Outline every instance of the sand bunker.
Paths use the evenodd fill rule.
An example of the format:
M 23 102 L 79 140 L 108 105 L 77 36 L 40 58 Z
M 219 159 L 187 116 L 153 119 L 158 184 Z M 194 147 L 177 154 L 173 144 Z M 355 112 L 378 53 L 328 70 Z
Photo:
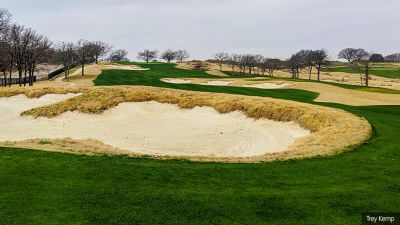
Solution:
M 162 81 L 164 82 L 178 84 L 185 84 L 192 83 L 191 80 L 181 79 L 163 79 Z
M 142 136 L 138 143 L 151 146 L 166 135 L 173 134 L 172 140 L 159 141 L 161 147 L 170 143 L 186 144 L 192 148 L 183 150 L 185 155 L 180 156 L 194 160 L 226 162 L 256 162 L 333 155 L 365 142 L 370 136 L 372 128 L 366 120 L 341 110 L 285 100 L 279 100 L 270 98 L 184 91 L 150 87 L 113 87 L 87 88 L 20 88 L 0 89 L 0 96 L 5 97 L 16 96 L 9 98 L 1 98 L 0 110 L 5 110 L 0 115 L 4 127 L 8 129 L 5 135 L 12 134 L 9 139 L 15 138 L 36 127 L 35 123 L 42 120 L 47 123 L 65 118 L 51 131 L 52 139 L 33 139 L 15 142 L 0 142 L 2 146 L 24 147 L 32 149 L 90 154 L 124 154 L 132 156 L 144 155 L 139 152 L 127 151 L 113 146 L 125 146 L 121 144 L 107 145 L 106 133 L 97 132 L 103 125 L 110 123 L 104 116 L 111 113 L 110 120 L 133 113 L 131 107 L 135 109 L 141 121 L 146 119 L 144 115 L 156 121 L 155 126 L 165 129 L 157 136 Z M 278 146 L 286 146 L 288 135 L 294 142 L 284 151 L 272 149 L 273 141 L 263 139 L 276 138 L 274 134 L 268 134 L 260 131 L 261 127 L 271 130 L 272 124 L 263 125 L 258 123 L 264 120 L 270 120 L 284 122 L 295 122 L 311 134 L 297 138 L 290 133 L 296 130 L 292 126 L 287 133 L 277 138 L 285 137 Z M 105 142 L 89 139 L 80 140 L 66 139 L 66 127 L 70 125 L 66 121 L 81 121 L 83 117 L 85 122 L 81 122 L 70 137 L 79 134 L 91 134 L 80 138 L 97 138 Z M 71 92 L 83 94 L 61 102 L 57 102 L 73 95 L 50 98 L 46 96 L 37 100 L 18 96 L 22 94 L 31 97 L 39 97 L 48 94 L 63 94 Z M 115 134 L 123 134 L 127 122 L 135 119 L 128 117 L 116 129 L 110 124 Z M 205 147 L 205 143 L 210 144 L 200 156 L 192 155 L 197 153 L 192 146 Z M 153 133 L 139 125 L 125 132 L 130 135 L 137 130 Z M 182 149 L 169 149 L 172 157 L 182 153 Z M 147 106 L 138 103 L 150 103 L 152 109 L 145 110 Z M 283 126 L 278 122 L 279 126 L 277 133 L 282 132 Z M 200 129 L 203 123 L 209 125 L 204 130 Z M 9 99 L 17 98 L 10 106 Z M 95 121 L 90 124 L 86 126 L 85 121 Z M 222 151 L 218 151 L 217 146 L 223 147 Z M 38 130 L 35 138 L 43 131 Z M 165 120 L 151 118 L 157 116 Z M 262 151 L 267 154 L 257 156 Z M 249 154 L 256 156 L 240 157 Z M 156 157 L 156 154 L 144 153 Z M 263 144 L 263 149 L 256 147 Z M 185 127 L 188 122 L 193 125 Z M 238 139 L 232 141 L 231 136 Z M 243 117 L 239 111 L 248 117 Z M 223 135 L 221 140 L 217 135 Z M 194 140 L 189 144 L 187 140 Z M 224 158 L 223 153 L 229 156 Z M 162 108 L 167 106 L 173 108 Z
M 105 64 L 104 69 L 123 70 L 149 70 L 149 68 L 142 68 L 138 66 L 132 65 L 127 65 L 113 64 L 109 64 L 111 65 L 106 65 Z
M 277 89 L 286 87 L 291 85 L 293 84 L 285 83 L 261 83 L 257 84 L 253 84 L 247 85 L 243 85 L 243 87 L 250 87 L 264 89 Z
M 237 111 L 225 114 L 220 114 L 212 107 L 196 107 L 192 109 L 181 109 L 175 105 L 158 103 L 154 101 L 147 102 L 123 103 L 114 108 L 108 110 L 101 114 L 88 114 L 77 112 L 68 112 L 53 118 L 40 117 L 36 119 L 29 117 L 21 117 L 20 113 L 29 109 L 61 101 L 77 95 L 69 94 L 67 95 L 46 95 L 37 99 L 30 99 L 23 95 L 19 95 L 6 98 L 0 98 L 0 122 L 3 127 L 0 131 L 0 142 L 9 141 L 20 141 L 39 138 L 50 139 L 68 138 L 77 139 L 91 139 L 98 140 L 111 146 L 141 154 L 168 156 L 233 157 L 250 157 L 285 151 L 298 138 L 310 135 L 309 131 L 302 128 L 293 122 L 278 122 L 266 119 L 250 119 L 241 112 Z
M 220 86 L 226 86 L 234 82 L 230 81 L 226 81 L 212 80 L 214 81 L 209 81 L 206 83 L 200 83 L 201 85 L 205 85 Z

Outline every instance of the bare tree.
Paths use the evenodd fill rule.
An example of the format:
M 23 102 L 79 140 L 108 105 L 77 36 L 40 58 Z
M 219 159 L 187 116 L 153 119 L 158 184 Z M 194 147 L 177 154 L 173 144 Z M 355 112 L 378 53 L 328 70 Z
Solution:
M 238 66 L 240 62 L 241 55 L 237 54 L 233 54 L 231 55 L 230 55 L 228 59 L 227 58 L 226 62 L 232 70 L 232 75 L 235 75 L 235 70 L 234 70 L 236 66 Z
M 289 69 L 293 79 L 299 78 L 300 69 L 304 67 L 304 60 L 303 56 L 301 52 L 299 52 L 297 53 L 292 55 L 291 58 L 286 61 L 287 68 Z
M 73 43 L 63 42 L 59 44 L 58 45 L 56 49 L 58 58 L 58 60 L 63 64 L 64 68 L 65 78 L 68 82 L 69 80 L 70 70 L 75 63 L 75 58 L 76 60 L 75 53 L 75 46 Z
M 316 64 L 316 55 L 315 51 L 311 50 L 302 50 L 303 55 L 304 59 L 305 66 L 307 67 L 309 74 L 309 79 L 311 79 L 313 69 Z
M 156 59 L 158 55 L 158 50 L 152 50 L 146 49 L 138 53 L 138 58 L 143 60 L 147 62 L 147 63 L 154 59 Z
M 108 44 L 102 41 L 94 41 L 88 43 L 90 49 L 91 49 L 94 59 L 94 60 L 97 65 L 100 58 L 105 56 L 111 49 L 112 47 Z
M 214 58 L 215 62 L 219 65 L 220 69 L 220 71 L 222 71 L 222 67 L 226 62 L 229 58 L 229 54 L 223 52 L 219 52 L 219 53 L 214 54 Z
M 382 54 L 379 54 L 375 53 L 371 55 L 370 60 L 372 62 L 378 63 L 381 62 L 385 62 L 385 60 Z
M 254 58 L 254 65 L 257 69 L 257 74 L 260 74 L 260 68 L 262 63 L 264 59 L 264 56 L 259 54 L 257 54 L 253 56 Z
M 90 63 L 95 61 L 95 57 L 93 52 L 94 52 L 92 47 L 93 47 L 89 41 L 83 40 L 79 40 L 75 48 L 75 52 L 76 58 L 79 63 L 81 66 L 82 71 L 81 74 L 83 77 L 85 74 L 85 64 Z
M 342 50 L 341 50 L 339 54 L 338 53 L 338 58 L 341 59 L 345 59 L 349 62 L 353 61 L 354 59 L 355 61 L 356 54 L 358 50 L 359 49 L 351 48 L 347 48 Z
M 27 48 L 34 34 L 33 30 L 30 28 L 26 28 L 22 26 L 18 25 L 13 25 L 10 30 L 10 39 L 11 49 L 10 53 L 18 71 L 18 82 L 21 87 L 22 85 L 22 79 L 24 70 L 27 71 L 26 56 Z M 10 73 L 10 81 L 11 79 L 11 71 Z
M 38 35 L 34 33 L 30 42 L 28 45 L 26 55 L 26 59 L 27 71 L 29 74 L 29 86 L 33 86 L 33 79 L 34 73 L 38 64 L 44 62 L 44 61 L 49 54 L 50 53 L 51 43 L 48 38 L 42 35 Z M 24 85 L 25 87 L 26 79 L 26 70 L 25 68 L 25 74 Z
M 400 62 L 400 53 L 396 53 L 394 54 L 390 54 L 392 55 L 385 56 L 385 61 L 390 62 Z
M 3 77 L 3 81 L 5 82 L 1 83 L 5 86 L 7 85 L 6 75 L 7 75 L 6 73 L 10 65 L 8 54 L 8 43 L 4 41 L 1 41 L 0 44 L 0 72 L 2 72 Z
M 163 59 L 167 61 L 169 63 L 173 60 L 177 59 L 176 58 L 176 52 L 170 49 L 169 49 L 165 51 L 161 54 L 161 59 Z
M 373 65 L 370 59 L 372 55 L 365 50 L 363 49 L 357 49 L 355 60 L 351 61 L 357 66 L 361 68 L 360 69 L 364 72 L 365 78 L 365 86 L 368 87 L 369 85 L 369 74 L 370 70 Z M 361 76 L 361 84 L 363 83 L 363 79 Z
M 266 71 L 268 71 L 269 76 L 272 77 L 274 76 L 274 71 L 280 67 L 282 63 L 282 61 L 278 59 L 271 59 L 265 58 L 267 59 L 264 59 L 261 65 L 261 67 L 262 75 L 264 76 Z
M 176 59 L 181 62 L 182 62 L 190 57 L 190 55 L 188 51 L 186 50 L 177 50 L 176 53 Z
M 3 34 L 4 35 L 7 30 L 8 30 L 11 19 L 11 14 L 6 9 L 0 8 L 0 37 L 1 39 Z
M 0 8 L 0 70 L 3 74 L 3 81 L 4 79 L 3 85 L 5 86 L 7 85 L 6 72 L 10 65 L 10 55 L 8 54 L 10 49 L 9 44 L 7 39 L 8 37 L 8 31 L 10 26 L 11 14 L 5 9 Z
M 353 60 L 351 61 L 356 62 L 357 62 L 365 60 L 365 59 L 368 55 L 370 58 L 370 54 L 364 49 L 356 49 L 355 55 Z
M 326 50 L 325 49 L 321 49 L 321 50 L 312 51 L 315 53 L 313 53 L 315 57 L 315 62 L 317 70 L 317 80 L 320 81 L 320 74 L 322 66 L 323 65 L 325 65 L 328 61 L 328 54 Z
M 256 55 L 248 54 L 246 54 L 242 56 L 242 62 L 244 66 L 244 68 L 247 68 L 249 74 L 252 74 L 254 67 L 258 66 L 258 60 Z
M 122 49 L 117 49 L 119 50 L 115 50 L 111 52 L 109 58 L 107 59 L 111 62 L 125 61 L 129 61 L 128 57 L 127 59 L 128 52 L 126 50 Z

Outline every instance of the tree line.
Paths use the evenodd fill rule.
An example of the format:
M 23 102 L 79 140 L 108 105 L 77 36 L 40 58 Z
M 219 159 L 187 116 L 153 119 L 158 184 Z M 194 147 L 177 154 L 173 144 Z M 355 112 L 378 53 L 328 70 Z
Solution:
M 159 51 L 157 50 L 152 50 L 146 49 L 144 50 L 139 52 L 137 58 L 142 60 L 146 62 L 148 62 L 156 60 L 159 58 L 164 60 L 168 62 L 169 63 L 174 60 L 182 62 L 189 58 L 190 56 L 189 52 L 186 50 L 173 50 L 169 49 L 163 52 L 159 55 Z
M 328 63 L 328 55 L 325 49 L 320 50 L 302 50 L 294 54 L 288 60 L 283 60 L 276 58 L 271 58 L 256 54 L 230 54 L 222 52 L 216 53 L 213 59 L 209 61 L 217 64 L 221 71 L 224 64 L 228 65 L 231 69 L 233 75 L 237 74 L 235 67 L 239 70 L 239 75 L 250 74 L 250 75 L 256 73 L 263 76 L 267 75 L 273 77 L 274 73 L 277 69 L 287 69 L 292 74 L 292 78 L 299 78 L 300 70 L 307 68 L 309 72 L 309 79 L 311 79 L 311 75 L 314 68 L 317 68 L 317 79 L 320 80 L 320 72 L 322 66 Z
M 256 73 L 263 76 L 267 75 L 273 77 L 276 70 L 285 70 L 289 71 L 293 79 L 298 79 L 300 72 L 306 70 L 308 74 L 308 79 L 312 79 L 313 70 L 316 70 L 316 80 L 320 81 L 322 68 L 332 62 L 329 57 L 327 50 L 323 49 L 318 50 L 301 50 L 293 54 L 290 58 L 283 60 L 276 58 L 271 58 L 256 54 L 231 54 L 223 52 L 215 53 L 213 59 L 207 61 L 217 64 L 222 72 L 223 65 L 227 65 L 230 67 L 232 75 L 243 75 L 248 74 L 250 75 Z M 400 53 L 392 54 L 384 57 L 380 54 L 370 53 L 364 49 L 360 48 L 348 48 L 341 50 L 337 57 L 348 61 L 348 65 L 359 70 L 361 75 L 361 84 L 369 87 L 370 71 L 374 64 L 381 62 L 400 62 Z
M 75 66 L 81 65 L 82 69 L 82 77 L 84 74 L 85 64 L 90 63 L 98 63 L 100 59 L 104 57 L 109 53 L 108 61 L 120 61 L 127 60 L 127 51 L 120 49 L 111 51 L 112 46 L 102 41 L 94 41 L 80 40 L 76 43 L 70 42 L 63 42 L 55 45 L 44 35 L 40 34 L 32 28 L 23 26 L 13 22 L 11 14 L 5 9 L 0 8 L 0 71 L 2 74 L 4 86 L 11 86 L 12 76 L 13 72 L 18 72 L 18 82 L 19 86 L 33 86 L 34 76 L 38 65 L 43 63 L 60 64 L 64 66 L 66 79 L 68 79 L 70 69 Z

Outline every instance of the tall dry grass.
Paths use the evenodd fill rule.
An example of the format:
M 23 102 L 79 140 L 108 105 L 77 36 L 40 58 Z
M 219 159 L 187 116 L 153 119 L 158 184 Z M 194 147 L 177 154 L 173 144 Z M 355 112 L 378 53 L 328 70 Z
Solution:
M 253 97 L 223 94 L 193 92 L 149 87 L 103 87 L 98 88 L 75 89 L 72 93 L 82 92 L 82 95 L 52 105 L 40 107 L 23 112 L 22 116 L 45 117 L 55 117 L 67 111 L 77 111 L 85 113 L 100 113 L 123 102 L 133 102 L 156 101 L 162 103 L 175 104 L 182 108 L 189 109 L 199 106 L 207 106 L 215 108 L 219 113 L 227 113 L 238 110 L 242 111 L 249 117 L 257 119 L 264 118 L 279 121 L 295 121 L 302 127 L 311 131 L 311 135 L 297 139 L 293 145 L 285 152 L 269 154 L 259 157 L 235 158 L 191 157 L 195 160 L 237 162 L 249 162 L 279 160 L 332 155 L 363 143 L 369 138 L 372 130 L 370 124 L 364 119 L 344 111 L 336 109 L 284 100 L 261 97 Z M 37 89 L 26 93 L 32 96 L 40 96 L 46 93 L 64 93 L 69 90 L 47 89 L 43 90 Z M 11 96 L 11 94 L 0 92 L 0 96 Z M 11 93 L 21 94 L 15 91 Z

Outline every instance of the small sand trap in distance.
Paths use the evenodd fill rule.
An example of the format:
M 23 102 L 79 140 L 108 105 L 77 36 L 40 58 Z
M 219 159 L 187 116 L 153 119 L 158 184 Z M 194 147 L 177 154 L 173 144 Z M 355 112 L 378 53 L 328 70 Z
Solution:
M 209 81 L 206 83 L 200 83 L 201 85 L 205 85 L 220 86 L 226 86 L 234 82 L 230 81 L 220 81 L 216 80 L 214 81 Z
M 53 118 L 40 117 L 36 119 L 32 117 L 21 117 L 20 113 L 28 109 L 64 100 L 74 95 L 47 95 L 37 99 L 30 99 L 22 95 L 5 98 L 0 98 L 0 122 L 3 126 L 0 130 L 0 141 L 20 141 L 37 138 L 54 139 L 58 138 L 89 139 L 98 140 L 111 146 L 141 154 L 165 156 L 243 157 L 260 156 L 265 154 L 285 151 L 298 138 L 310 135 L 309 131 L 302 128 L 293 122 L 280 122 L 264 119 L 255 120 L 247 117 L 241 112 L 236 111 L 225 114 L 220 114 L 212 107 L 196 107 L 192 109 L 183 109 L 171 104 L 164 104 L 153 101 L 147 102 L 123 103 L 114 108 L 108 110 L 101 114 L 88 114 L 77 112 L 68 112 Z
M 105 65 L 105 69 L 109 69 L 122 70 L 150 70 L 147 68 L 142 68 L 138 66 L 132 65 L 117 65 L 111 64 L 113 65 Z
M 292 85 L 288 83 L 260 83 L 258 84 L 253 84 L 247 85 L 243 85 L 243 87 L 248 87 L 264 89 L 277 89 L 286 87 Z
M 191 83 L 191 80 L 179 79 L 163 79 L 162 81 L 164 82 L 178 84 L 186 84 Z

